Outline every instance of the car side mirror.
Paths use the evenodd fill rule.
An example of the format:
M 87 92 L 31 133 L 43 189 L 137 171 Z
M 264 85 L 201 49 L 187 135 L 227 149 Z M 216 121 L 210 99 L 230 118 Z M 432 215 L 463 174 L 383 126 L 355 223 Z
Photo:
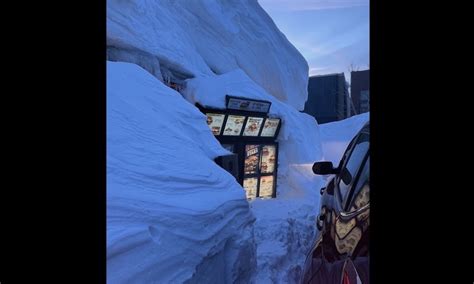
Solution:
M 332 162 L 328 161 L 320 161 L 322 162 L 318 162 L 314 163 L 312 169 L 314 174 L 321 175 L 336 174 L 338 173 L 338 169 L 333 167 L 333 166 Z

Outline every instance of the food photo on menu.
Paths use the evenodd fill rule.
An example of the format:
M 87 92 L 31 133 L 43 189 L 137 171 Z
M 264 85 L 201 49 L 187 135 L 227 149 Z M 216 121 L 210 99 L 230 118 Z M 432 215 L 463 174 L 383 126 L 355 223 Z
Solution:
M 243 184 L 243 186 L 246 192 L 246 196 L 248 199 L 255 198 L 257 193 L 257 182 L 258 182 L 257 178 L 245 178 Z
M 263 176 L 259 178 L 261 179 L 260 180 L 259 197 L 272 197 L 273 193 L 273 181 L 274 177 L 272 176 Z
M 263 118 L 259 117 L 249 117 L 247 121 L 243 136 L 258 136 L 259 131 L 261 127 L 262 121 L 263 123 Z
M 242 129 L 245 118 L 245 116 L 229 115 L 225 126 L 223 135 L 230 136 L 236 136 L 240 135 L 241 129 Z
M 213 134 L 214 135 L 219 135 L 221 131 L 222 126 L 225 116 L 224 114 L 221 114 L 207 113 L 207 123 Z
M 265 145 L 264 147 L 263 145 L 261 156 L 262 154 L 262 159 L 260 167 L 261 173 L 273 173 L 275 168 L 275 159 L 276 147 L 272 145 Z
M 245 149 L 246 156 L 244 164 L 244 172 L 246 175 L 251 174 L 256 174 L 257 172 L 259 160 L 259 149 L 258 145 L 247 145 L 246 144 Z
M 262 132 L 260 136 L 265 137 L 273 137 L 275 134 L 279 124 L 280 123 L 280 119 L 276 118 L 276 119 L 267 118 L 264 124 L 264 126 Z

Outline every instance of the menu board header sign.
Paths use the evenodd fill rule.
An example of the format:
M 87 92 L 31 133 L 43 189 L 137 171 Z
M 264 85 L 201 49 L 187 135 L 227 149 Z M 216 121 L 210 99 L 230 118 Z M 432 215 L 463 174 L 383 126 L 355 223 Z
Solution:
M 228 109 L 239 110 L 249 111 L 253 112 L 257 112 L 268 113 L 270 109 L 271 103 L 272 102 L 266 101 L 254 100 L 250 99 L 234 97 L 230 96 L 226 96 L 226 106 Z

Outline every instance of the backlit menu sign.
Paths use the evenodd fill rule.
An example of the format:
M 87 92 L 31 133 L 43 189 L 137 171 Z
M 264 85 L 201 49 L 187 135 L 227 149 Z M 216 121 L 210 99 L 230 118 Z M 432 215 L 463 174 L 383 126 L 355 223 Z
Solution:
M 262 198 L 270 198 L 275 196 L 276 180 L 277 144 L 247 144 L 245 146 L 244 173 L 243 186 L 247 194 L 247 198 L 251 199 L 259 197 Z
M 243 135 L 244 136 L 258 136 L 262 123 L 264 118 L 260 117 L 248 117 Z
M 225 116 L 224 114 L 208 113 L 207 114 L 207 123 L 209 127 L 214 135 L 220 135 L 220 134 Z
M 270 176 L 264 176 L 260 177 L 259 196 L 260 197 L 272 197 L 273 193 L 273 188 L 274 176 L 272 175 Z
M 249 200 L 250 199 L 256 198 L 257 194 L 257 190 L 258 180 L 257 178 L 245 178 L 243 182 L 243 186 L 246 192 L 246 196 Z
M 244 174 L 247 175 L 252 174 L 256 174 L 258 169 L 259 161 L 260 156 L 259 145 L 246 145 L 245 148 L 245 153 L 246 153 L 244 165 Z
M 260 136 L 265 137 L 274 137 L 277 130 L 280 123 L 280 119 L 278 118 L 267 118 L 265 121 L 262 131 Z
M 232 115 L 228 115 L 223 135 L 228 136 L 239 136 L 241 132 L 244 123 L 245 117 L 245 116 Z
M 276 151 L 276 147 L 272 145 L 264 145 L 262 148 L 262 152 L 261 157 L 262 155 L 260 166 L 260 172 L 263 173 L 273 173 L 275 168 Z

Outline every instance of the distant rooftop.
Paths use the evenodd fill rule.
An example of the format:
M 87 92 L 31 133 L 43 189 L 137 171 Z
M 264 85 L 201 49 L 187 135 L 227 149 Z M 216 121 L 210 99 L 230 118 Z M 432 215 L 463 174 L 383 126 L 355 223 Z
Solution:
M 329 74 L 313 75 L 309 76 L 310 78 L 319 77 L 325 77 L 334 76 L 339 75 L 337 76 L 343 75 L 345 77 L 343 72 L 339 73 L 333 73 Z

